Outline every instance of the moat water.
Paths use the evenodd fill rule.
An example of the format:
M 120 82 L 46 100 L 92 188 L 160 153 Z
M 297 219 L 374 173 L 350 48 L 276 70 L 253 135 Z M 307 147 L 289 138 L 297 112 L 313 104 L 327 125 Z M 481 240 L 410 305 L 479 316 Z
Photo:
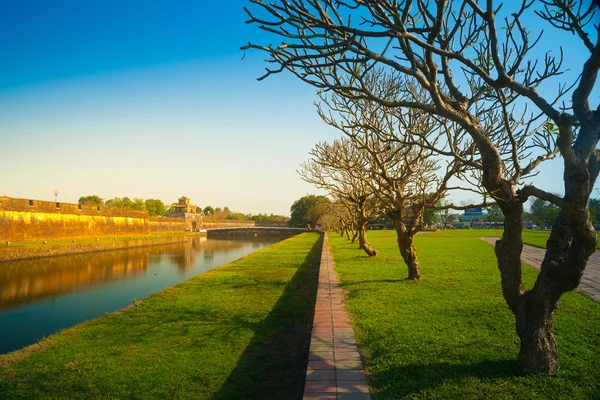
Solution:
M 195 237 L 184 243 L 47 258 L 7 262 L 0 262 L 0 353 L 6 353 L 36 342 L 48 335 L 76 324 L 120 309 L 151 294 L 275 243 L 277 239 L 266 239 L 228 240 L 200 238 Z

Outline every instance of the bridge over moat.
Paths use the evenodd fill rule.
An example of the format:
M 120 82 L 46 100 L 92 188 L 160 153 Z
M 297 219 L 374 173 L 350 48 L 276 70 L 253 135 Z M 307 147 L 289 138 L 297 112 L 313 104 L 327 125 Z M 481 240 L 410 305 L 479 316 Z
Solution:
M 301 228 L 275 227 L 254 226 L 252 227 L 232 227 L 207 229 L 207 234 L 209 238 L 229 238 L 252 237 L 285 236 L 293 236 L 308 231 L 307 229 Z

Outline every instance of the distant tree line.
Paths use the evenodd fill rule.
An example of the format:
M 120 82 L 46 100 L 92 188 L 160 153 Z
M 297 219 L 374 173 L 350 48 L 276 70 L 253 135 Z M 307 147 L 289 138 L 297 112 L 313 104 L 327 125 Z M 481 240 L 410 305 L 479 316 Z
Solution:
M 77 204 L 92 206 L 102 206 L 110 208 L 119 208 L 140 211 L 145 211 L 151 216 L 165 216 L 171 212 L 177 203 L 173 203 L 168 206 L 158 199 L 149 199 L 122 197 L 116 197 L 112 199 L 105 200 L 97 195 L 81 196 Z M 286 216 L 270 214 L 271 215 L 263 214 L 254 215 L 231 211 L 228 206 L 220 207 L 213 207 L 209 205 L 203 208 L 198 206 L 196 208 L 196 213 L 202 213 L 207 220 L 251 220 L 262 223 L 285 223 L 290 219 Z
M 102 206 L 110 208 L 120 208 L 141 211 L 145 211 L 151 216 L 165 216 L 170 209 L 167 209 L 166 205 L 160 200 L 156 199 L 150 199 L 134 198 L 133 200 L 128 197 L 121 198 L 117 197 L 104 201 L 104 199 L 96 195 L 91 195 L 89 196 L 83 196 L 79 198 L 78 204 L 82 205 L 97 206 Z
M 258 223 L 262 223 L 266 224 L 269 223 L 273 223 L 280 224 L 289 223 L 290 219 L 289 217 L 281 215 L 269 214 L 270 215 L 264 214 L 256 214 L 258 215 L 254 215 L 250 216 L 250 219 Z

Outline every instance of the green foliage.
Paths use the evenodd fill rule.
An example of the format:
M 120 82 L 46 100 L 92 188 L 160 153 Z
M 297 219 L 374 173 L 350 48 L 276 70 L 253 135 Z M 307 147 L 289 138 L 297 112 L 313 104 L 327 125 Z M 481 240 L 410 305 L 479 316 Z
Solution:
M 291 214 L 290 226 L 299 227 L 306 226 L 307 223 L 313 225 L 318 221 L 314 221 L 311 219 L 307 220 L 305 217 L 309 209 L 320 203 L 332 203 L 327 197 L 320 195 L 307 195 L 302 197 L 293 203 L 290 210 Z
M 203 209 L 203 213 L 206 215 L 213 215 L 215 211 L 213 207 L 209 206 L 207 206 Z
M 113 199 L 110 199 L 105 202 L 105 207 L 116 208 L 121 208 L 140 211 L 147 211 L 149 216 L 164 216 L 171 211 L 172 204 L 168 210 L 166 206 L 161 200 L 155 199 L 149 199 L 145 200 L 140 198 L 135 198 L 132 200 L 128 197 L 119 198 L 118 196 Z
M 527 215 L 531 222 L 542 227 L 550 226 L 553 225 L 560 211 L 558 207 L 546 201 L 536 198 L 531 202 L 530 206 L 531 212 Z
M 245 214 L 241 213 L 230 213 L 227 217 L 226 219 L 231 220 L 246 220 L 247 218 L 247 216 Z
M 134 208 L 134 203 L 130 198 L 126 197 L 125 196 L 122 200 L 123 208 L 132 209 Z
M 504 221 L 504 216 L 500 208 L 497 204 L 495 204 L 485 209 L 485 213 L 482 219 L 486 222 L 500 222 Z
M 146 210 L 146 205 L 144 199 L 136 198 L 132 200 L 128 197 L 119 198 L 115 197 L 114 199 L 107 200 L 105 204 L 106 207 L 115 208 L 122 208 L 140 211 Z
M 486 235 L 484 230 L 444 230 L 415 236 L 415 240 L 425 280 L 417 282 L 404 279 L 402 258 L 398 254 L 395 235 L 390 231 L 370 231 L 369 241 L 381 252 L 378 258 L 368 258 L 346 239 L 330 234 L 330 242 L 343 289 L 347 292 L 346 305 L 350 313 L 371 385 L 373 399 L 594 399 L 600 392 L 600 305 L 574 292 L 566 293 L 558 303 L 555 331 L 560 351 L 558 377 L 522 374 L 517 365 L 518 347 L 514 317 L 503 300 L 494 248 L 476 237 Z M 524 267 L 523 273 L 526 286 L 530 288 L 538 274 L 533 268 Z
M 145 202 L 144 199 L 138 198 L 134 198 L 132 209 L 140 211 L 146 210 Z
M 600 222 L 600 199 L 590 199 L 589 202 L 590 218 L 592 222 L 596 223 Z
M 542 222 L 544 218 L 546 201 L 536 198 L 530 203 L 530 212 L 529 216 L 530 216 L 532 222 L 538 224 Z
M 110 199 L 105 202 L 105 206 L 111 208 L 124 208 L 124 204 L 122 199 L 118 197 L 113 198 L 115 199 Z
M 289 217 L 281 215 L 277 215 L 271 214 L 270 215 L 264 214 L 257 214 L 259 215 L 254 215 L 250 217 L 250 219 L 258 223 L 285 223 L 289 221 Z
M 145 207 L 145 208 L 149 215 L 152 216 L 165 216 L 167 211 L 166 208 L 165 204 L 160 200 L 156 199 L 148 199 L 144 201 Z
M 331 212 L 331 203 L 322 202 L 314 205 L 307 210 L 304 217 L 305 221 L 313 226 L 317 225 L 321 225 L 322 221 L 327 219 Z
M 437 211 L 435 210 L 429 209 L 425 209 L 423 212 L 423 220 L 426 225 L 432 225 L 436 223 L 437 221 Z
M 96 195 L 91 195 L 87 196 L 83 196 L 79 198 L 78 203 L 78 204 L 82 205 L 93 206 L 103 206 L 104 204 L 104 200 L 98 196 Z
M 37 345 L 6 355 L 0 355 L 0 399 L 293 399 L 302 398 L 317 285 L 318 234 L 306 233 L 281 242 L 225 266 L 214 269 L 173 287 L 152 295 L 120 315 L 109 315 L 79 324 L 47 338 Z

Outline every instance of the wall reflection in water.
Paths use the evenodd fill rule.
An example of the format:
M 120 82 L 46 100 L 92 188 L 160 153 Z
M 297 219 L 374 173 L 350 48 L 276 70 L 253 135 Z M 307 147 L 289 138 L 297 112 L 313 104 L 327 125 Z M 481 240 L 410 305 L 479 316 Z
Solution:
M 0 354 L 21 348 L 55 332 L 83 321 L 117 310 L 130 304 L 133 299 L 142 299 L 166 287 L 170 287 L 192 277 L 251 253 L 276 241 L 260 239 L 230 240 L 191 238 L 187 242 L 176 244 L 57 257 L 23 261 L 0 263 Z
M 184 243 L 75 255 L 0 263 L 0 311 L 26 303 L 38 301 L 54 295 L 74 292 L 112 281 L 146 276 L 150 259 L 169 261 L 182 275 L 197 263 L 197 258 L 212 259 L 218 254 L 226 254 L 248 245 L 246 241 L 220 240 L 201 238 L 194 238 Z M 252 243 L 254 249 L 263 247 L 265 243 Z

